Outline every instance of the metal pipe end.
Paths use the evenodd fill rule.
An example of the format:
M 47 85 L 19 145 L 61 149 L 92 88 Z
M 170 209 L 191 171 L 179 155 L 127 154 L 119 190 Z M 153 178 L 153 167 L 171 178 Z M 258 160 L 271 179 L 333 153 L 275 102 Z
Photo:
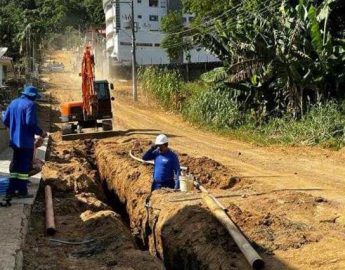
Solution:
M 265 264 L 263 260 L 261 259 L 257 259 L 253 261 L 252 265 L 253 269 L 258 270 L 263 269 L 265 266 Z

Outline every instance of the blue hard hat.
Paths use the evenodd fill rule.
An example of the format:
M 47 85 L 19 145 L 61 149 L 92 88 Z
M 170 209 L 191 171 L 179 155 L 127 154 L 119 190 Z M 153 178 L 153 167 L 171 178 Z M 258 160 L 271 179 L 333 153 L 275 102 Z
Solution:
M 27 96 L 36 98 L 40 98 L 42 96 L 38 93 L 38 89 L 36 87 L 32 86 L 26 86 L 22 92 L 21 93 Z

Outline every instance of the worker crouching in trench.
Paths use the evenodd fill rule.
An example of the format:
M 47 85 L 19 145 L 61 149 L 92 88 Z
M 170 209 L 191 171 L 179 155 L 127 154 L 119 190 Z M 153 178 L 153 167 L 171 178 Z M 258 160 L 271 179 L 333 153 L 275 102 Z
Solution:
M 179 160 L 176 154 L 169 148 L 167 135 L 162 134 L 156 137 L 155 143 L 143 156 L 143 160 L 147 161 L 154 160 L 154 169 L 153 176 L 152 191 L 157 190 L 163 188 L 169 188 L 178 190 L 180 187 L 179 179 L 180 169 L 180 165 Z

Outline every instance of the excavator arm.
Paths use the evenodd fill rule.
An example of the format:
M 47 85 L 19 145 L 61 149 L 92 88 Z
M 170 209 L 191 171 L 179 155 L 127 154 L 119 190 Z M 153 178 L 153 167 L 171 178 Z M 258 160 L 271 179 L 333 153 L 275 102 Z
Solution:
M 95 64 L 91 46 L 86 46 L 83 57 L 81 74 L 82 80 L 83 107 L 84 119 L 91 119 L 96 117 L 98 112 L 98 107 L 97 96 L 95 92 L 94 85 L 95 76 L 94 73 L 94 68 Z

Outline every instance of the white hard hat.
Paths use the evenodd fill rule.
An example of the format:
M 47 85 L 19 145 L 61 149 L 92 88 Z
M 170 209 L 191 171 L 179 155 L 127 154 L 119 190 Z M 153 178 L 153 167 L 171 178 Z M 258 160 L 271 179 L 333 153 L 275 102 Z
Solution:
M 158 135 L 155 141 L 155 145 L 163 145 L 167 143 L 168 143 L 168 137 L 166 135 L 162 134 Z

